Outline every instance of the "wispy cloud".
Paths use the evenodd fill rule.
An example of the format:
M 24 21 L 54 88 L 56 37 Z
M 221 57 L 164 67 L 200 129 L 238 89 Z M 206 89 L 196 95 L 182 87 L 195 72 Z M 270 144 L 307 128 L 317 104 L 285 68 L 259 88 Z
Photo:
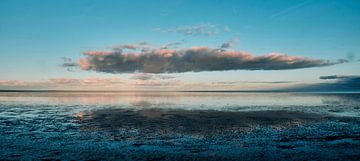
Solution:
M 160 48 L 163 49 L 177 48 L 177 46 L 181 45 L 184 41 L 183 39 L 182 41 L 172 42 L 165 45 Z
M 293 12 L 298 9 L 305 6 L 310 4 L 313 0 L 306 0 L 297 4 L 282 10 L 270 16 L 270 18 L 275 19 L 279 18 L 283 18 L 285 17 L 292 12 Z
M 126 82 L 123 81 L 125 80 L 121 80 L 117 78 L 86 78 L 82 79 L 72 78 L 53 78 L 51 79 L 39 81 L 32 81 L 10 80 L 0 80 L 0 88 L 8 87 L 21 88 L 31 88 L 36 89 L 47 88 L 55 88 L 60 87 L 60 89 L 65 88 L 71 88 L 71 89 L 75 88 L 102 87 L 120 85 Z
M 122 51 L 127 50 L 138 50 L 143 51 L 148 50 L 154 47 L 149 44 L 150 43 L 144 42 L 138 42 L 140 43 L 129 44 L 125 44 L 115 45 L 111 47 L 114 50 Z
M 352 52 L 348 52 L 346 55 L 346 59 L 350 62 L 352 62 L 356 61 L 356 55 Z M 360 59 L 359 58 L 359 60 L 360 60 Z
M 74 62 L 71 58 L 64 57 L 60 58 L 64 61 L 62 62 L 64 63 L 60 64 L 60 67 L 64 67 L 68 70 L 66 71 L 73 72 L 74 70 L 74 68 L 78 66 L 78 63 Z
M 257 84 L 279 84 L 294 83 L 294 81 L 222 81 L 220 82 L 213 82 L 213 84 L 225 84 L 223 85 L 227 84 L 225 85 L 236 84 L 242 83 Z
M 3 86 L 7 87 L 8 86 L 25 86 L 29 83 L 27 81 L 17 80 L 0 80 L 0 87 Z
M 327 60 L 307 58 L 299 56 L 294 56 L 278 53 L 271 53 L 259 56 L 255 56 L 249 53 L 245 52 L 230 50 L 232 51 L 207 47 L 190 47 L 192 48 L 176 49 L 172 49 L 154 48 L 147 50 L 124 51 L 115 49 L 108 51 L 89 51 L 83 52 L 83 58 L 79 59 L 76 63 L 82 70 L 110 73 L 133 73 L 137 72 L 144 73 L 175 73 L 190 72 L 213 71 L 242 70 L 285 70 L 328 66 L 348 62 L 345 60 L 331 61 Z M 62 66 L 67 67 L 68 63 L 65 62 Z M 72 66 L 75 64 L 70 64 Z
M 172 79 L 176 78 L 175 76 L 163 75 L 154 74 L 142 73 L 137 73 L 139 74 L 134 74 L 134 75 L 130 77 L 130 79 L 135 80 L 161 80 Z
M 181 82 L 180 80 L 149 80 L 145 81 L 142 81 L 134 83 L 134 85 L 138 86 L 151 87 L 158 87 L 156 88 L 163 87 L 171 87 L 178 86 L 182 83 Z
M 106 85 L 113 84 L 111 85 L 118 84 L 122 84 L 123 82 L 122 80 L 115 78 L 88 78 L 84 79 L 66 78 L 55 78 L 53 79 L 49 79 L 48 82 L 51 83 L 59 85 L 72 85 L 76 86 L 78 85 L 82 86 L 95 85 Z
M 35 90 L 41 89 L 68 90 L 146 90 L 150 89 L 153 90 L 157 90 L 165 88 L 173 89 L 181 84 L 181 80 L 175 79 L 177 77 L 166 75 L 157 75 L 142 73 L 134 74 L 134 75 L 128 79 L 110 78 L 106 78 L 94 77 L 79 79 L 81 78 L 54 78 L 45 80 L 33 81 L 9 80 L 0 80 L 0 90 L 13 89 L 28 89 Z
M 172 28 L 156 28 L 155 31 L 166 33 L 178 33 L 183 35 L 192 36 L 210 36 L 218 34 L 222 32 L 230 32 L 230 28 L 227 26 L 223 26 L 225 27 L 221 28 L 218 26 L 213 24 L 205 23 L 206 24 L 191 25 L 174 27 Z

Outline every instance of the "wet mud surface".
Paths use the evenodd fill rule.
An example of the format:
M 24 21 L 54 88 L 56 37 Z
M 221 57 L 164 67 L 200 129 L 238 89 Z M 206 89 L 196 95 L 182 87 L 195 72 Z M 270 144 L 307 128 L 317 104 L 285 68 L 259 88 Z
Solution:
M 349 109 L 358 112 L 358 106 L 346 106 L 340 103 L 339 108 L 329 105 L 309 107 L 300 106 L 264 109 L 252 111 L 246 110 L 179 109 L 158 108 L 154 107 L 148 108 L 125 108 L 114 105 L 69 105 L 0 103 L 0 160 L 40 160 L 44 159 L 77 160 L 225 160 L 360 160 L 360 118 L 355 116 L 334 115 L 334 109 L 339 109 L 340 113 Z M 316 108 L 315 112 L 309 112 L 311 108 Z
M 136 160 L 161 159 L 228 159 L 260 160 L 265 158 L 274 160 L 281 159 L 310 159 L 333 160 L 341 159 L 354 160 L 360 158 L 360 118 L 334 117 L 297 112 L 278 111 L 235 112 L 170 110 L 156 109 L 141 110 L 121 109 L 105 109 L 80 112 L 72 116 L 62 114 L 51 109 L 57 107 L 45 107 L 36 112 L 28 110 L 14 110 L 11 106 L 1 113 L 6 113 L 9 117 L 1 117 L 1 159 L 132 159 Z M 22 115 L 22 117 L 10 117 L 13 115 Z

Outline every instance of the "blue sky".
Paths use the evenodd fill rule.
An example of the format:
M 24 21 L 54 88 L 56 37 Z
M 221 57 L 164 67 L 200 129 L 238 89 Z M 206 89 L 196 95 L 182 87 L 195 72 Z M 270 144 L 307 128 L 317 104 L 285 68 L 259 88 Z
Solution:
M 63 63 L 62 57 L 70 58 L 75 61 L 83 57 L 82 52 L 92 50 L 108 51 L 114 45 L 146 42 L 157 47 L 174 42 L 182 42 L 173 50 L 202 46 L 213 48 L 219 48 L 222 44 L 236 39 L 236 44 L 231 50 L 248 52 L 255 56 L 264 55 L 273 52 L 282 53 L 293 56 L 301 56 L 313 59 L 321 59 L 333 61 L 355 57 L 353 61 L 329 66 L 284 70 L 251 70 L 211 71 L 176 73 L 164 73 L 176 77 L 170 81 L 180 81 L 184 89 L 189 84 L 195 85 L 199 83 L 211 85 L 215 82 L 243 82 L 234 86 L 225 88 L 246 89 L 258 88 L 275 85 L 243 83 L 254 81 L 260 82 L 289 81 L 305 83 L 312 83 L 320 81 L 319 77 L 329 75 L 360 75 L 360 16 L 360 2 L 356 0 L 291 0 L 287 1 L 277 0 L 265 0 L 192 1 L 188 0 L 156 1 L 78 0 L 41 0 L 37 1 L 1 0 L 0 8 L 0 80 L 7 81 L 45 82 L 50 79 L 62 78 L 73 79 L 104 78 L 119 79 L 132 82 L 133 73 L 110 73 L 77 69 L 70 71 L 60 65 Z M 216 33 L 209 35 L 197 34 L 186 35 L 178 32 L 170 32 L 177 29 L 195 27 L 203 24 Z

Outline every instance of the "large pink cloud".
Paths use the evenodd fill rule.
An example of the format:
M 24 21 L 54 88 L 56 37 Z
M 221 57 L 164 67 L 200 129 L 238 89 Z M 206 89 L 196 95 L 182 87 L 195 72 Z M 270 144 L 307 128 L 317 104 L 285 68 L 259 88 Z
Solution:
M 332 61 L 320 59 L 307 58 L 299 56 L 295 56 L 279 53 L 271 53 L 264 55 L 256 56 L 246 52 L 231 50 L 226 50 L 207 47 L 190 47 L 192 48 L 178 49 L 154 48 L 147 50 L 122 50 L 118 48 L 108 51 L 87 51 L 82 54 L 85 56 L 76 62 L 79 67 L 83 70 L 110 73 L 133 73 L 137 72 L 148 73 L 175 73 L 190 72 L 213 71 L 240 70 L 285 70 L 327 66 L 347 62 L 344 60 Z M 66 63 L 62 65 L 66 67 Z

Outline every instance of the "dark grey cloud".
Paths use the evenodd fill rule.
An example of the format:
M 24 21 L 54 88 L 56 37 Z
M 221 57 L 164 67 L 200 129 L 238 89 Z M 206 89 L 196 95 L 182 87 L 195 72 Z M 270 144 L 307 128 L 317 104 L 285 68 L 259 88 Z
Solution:
M 154 48 L 147 50 L 134 50 L 125 51 L 121 50 L 101 51 L 89 51 L 83 52 L 84 57 L 78 60 L 76 64 L 64 62 L 63 67 L 78 65 L 83 70 L 110 73 L 134 73 L 138 72 L 143 73 L 174 73 L 191 72 L 214 71 L 241 70 L 285 70 L 328 66 L 346 62 L 342 60 L 334 61 L 308 58 L 277 53 L 272 53 L 264 55 L 256 56 L 249 53 L 237 51 L 229 51 L 220 49 L 216 49 L 208 47 L 191 47 L 193 48 L 177 49 L 170 49 Z
M 325 81 L 327 81 L 322 83 L 308 84 L 299 85 L 299 86 L 292 88 L 290 88 L 287 90 L 294 91 L 317 92 L 360 92 L 360 76 L 342 76 L 332 75 L 330 76 L 322 76 L 319 78 Z
M 225 49 L 234 48 L 237 43 L 238 43 L 239 39 L 238 37 L 235 38 L 229 41 L 222 44 L 220 48 L 223 49 Z
M 244 83 L 257 83 L 272 84 L 278 84 L 289 83 L 293 83 L 296 81 L 241 81 Z
M 337 80 L 342 79 L 350 79 L 360 77 L 358 76 L 347 76 L 335 75 L 331 75 L 329 76 L 320 76 L 320 79 L 339 79 Z
M 225 48 L 223 49 L 229 48 L 233 48 L 233 44 L 229 43 L 231 42 L 226 42 L 227 43 L 223 43 L 221 46 L 221 48 Z

